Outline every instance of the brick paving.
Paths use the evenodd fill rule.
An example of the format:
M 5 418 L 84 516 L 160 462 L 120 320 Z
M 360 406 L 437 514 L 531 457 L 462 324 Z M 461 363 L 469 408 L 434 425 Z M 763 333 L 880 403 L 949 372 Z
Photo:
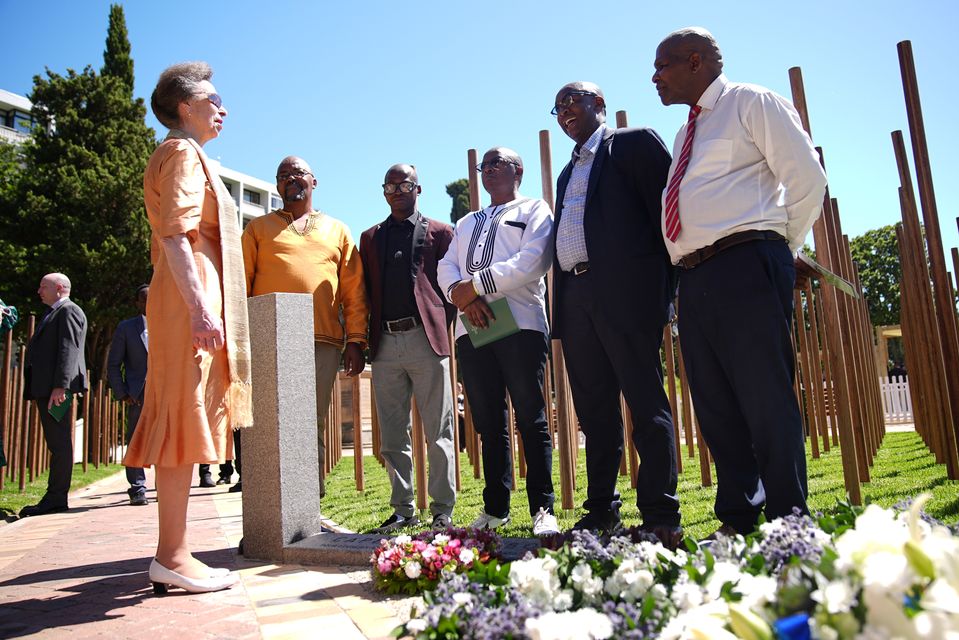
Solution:
M 156 544 L 156 508 L 154 492 L 149 492 L 149 507 L 129 506 L 123 472 L 70 495 L 70 512 L 0 523 L 0 638 L 112 638 L 243 639 L 262 638 L 271 640 L 322 637 L 341 639 L 386 638 L 409 611 L 412 599 L 388 599 L 373 591 L 366 567 L 312 567 L 264 563 L 237 556 L 235 550 L 242 534 L 241 495 L 227 493 L 227 486 L 191 490 L 189 533 L 195 555 L 210 565 L 228 567 L 240 571 L 241 583 L 231 589 L 215 593 L 190 595 L 176 588 L 164 597 L 154 596 L 146 572 Z

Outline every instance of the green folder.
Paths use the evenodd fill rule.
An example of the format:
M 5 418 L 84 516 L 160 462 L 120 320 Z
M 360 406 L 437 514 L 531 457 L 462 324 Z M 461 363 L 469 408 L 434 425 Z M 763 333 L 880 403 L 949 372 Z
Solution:
M 65 390 L 66 398 L 60 405 L 52 404 L 48 411 L 50 415 L 54 417 L 56 421 L 61 421 L 65 415 L 71 408 L 73 393 L 69 390 Z
M 494 316 L 494 320 L 490 322 L 487 328 L 480 328 L 470 323 L 466 315 L 461 313 L 460 318 L 474 347 L 478 348 L 519 332 L 520 330 L 510 309 L 506 298 L 500 298 L 488 304 Z

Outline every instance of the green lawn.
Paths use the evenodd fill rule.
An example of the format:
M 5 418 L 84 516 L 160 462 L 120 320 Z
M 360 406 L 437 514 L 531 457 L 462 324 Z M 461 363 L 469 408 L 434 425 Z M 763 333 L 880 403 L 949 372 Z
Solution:
M 864 500 L 887 506 L 923 492 L 931 492 L 934 498 L 925 506 L 928 514 L 952 524 L 959 519 L 959 482 L 947 480 L 945 466 L 937 464 L 916 432 L 887 433 L 871 471 L 871 482 L 862 485 Z M 354 531 L 364 532 L 378 525 L 393 512 L 389 504 L 390 489 L 385 469 L 371 455 L 364 458 L 365 492 L 355 491 L 352 457 L 343 458 L 327 478 L 327 494 L 322 505 L 323 515 Z M 704 537 L 719 527 L 712 511 L 716 488 L 700 486 L 698 458 L 685 459 L 679 486 L 684 528 L 693 537 Z M 845 496 L 839 447 L 833 447 L 831 451 L 808 464 L 811 509 L 829 511 Z M 482 479 L 474 479 L 466 454 L 461 454 L 462 486 L 454 513 L 454 523 L 467 526 L 482 508 Z M 518 478 L 518 486 L 512 498 L 512 522 L 499 531 L 506 536 L 531 536 L 531 519 L 528 513 L 523 480 Z M 554 486 L 557 496 L 557 515 L 561 527 L 568 528 L 584 513 L 580 507 L 585 499 L 585 452 L 580 450 L 575 501 L 577 507 L 571 514 L 559 511 L 558 455 L 554 455 Z M 622 516 L 626 525 L 640 523 L 635 506 L 635 491 L 630 488 L 628 477 L 620 476 L 619 488 L 624 502 Z
M 23 506 L 35 504 L 43 497 L 46 489 L 48 472 L 44 472 L 35 477 L 34 482 L 26 485 L 24 490 L 21 494 L 17 481 L 12 482 L 6 477 L 3 489 L 0 493 L 0 518 L 17 513 Z M 98 469 L 89 464 L 87 474 L 82 473 L 82 465 L 78 464 L 74 467 L 71 485 L 71 491 L 84 487 L 92 483 L 121 471 L 123 467 L 117 464 L 107 465 L 100 465 Z M 6 472 L 6 467 L 2 467 L 0 471 Z

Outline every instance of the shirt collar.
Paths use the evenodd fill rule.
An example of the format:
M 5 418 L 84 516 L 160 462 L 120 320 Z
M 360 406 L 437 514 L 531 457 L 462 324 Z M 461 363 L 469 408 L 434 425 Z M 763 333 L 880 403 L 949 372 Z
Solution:
M 720 74 L 705 90 L 696 104 L 706 110 L 714 110 L 715 106 L 722 94 L 728 82 L 727 78 L 724 74 Z
M 399 226 L 408 223 L 415 227 L 419 221 L 421 217 L 421 213 L 416 209 L 413 214 L 404 220 L 402 221 L 397 221 L 391 214 L 387 219 L 387 227 Z
M 578 147 L 574 148 L 574 156 L 579 157 L 585 152 L 594 155 L 601 141 L 604 137 L 607 127 L 605 123 L 601 123 L 584 144 Z
M 51 312 L 57 309 L 67 302 L 69 298 L 68 295 L 60 298 L 50 306 L 50 312 Z

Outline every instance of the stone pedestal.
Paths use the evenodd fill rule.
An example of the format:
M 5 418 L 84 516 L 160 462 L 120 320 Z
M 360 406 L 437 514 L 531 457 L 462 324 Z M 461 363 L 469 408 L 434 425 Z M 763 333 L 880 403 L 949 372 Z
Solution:
M 248 302 L 251 340 L 254 426 L 242 432 L 243 532 L 243 552 L 246 557 L 282 561 L 285 547 L 320 532 L 320 511 L 312 296 L 308 294 L 275 293 L 251 298 Z

